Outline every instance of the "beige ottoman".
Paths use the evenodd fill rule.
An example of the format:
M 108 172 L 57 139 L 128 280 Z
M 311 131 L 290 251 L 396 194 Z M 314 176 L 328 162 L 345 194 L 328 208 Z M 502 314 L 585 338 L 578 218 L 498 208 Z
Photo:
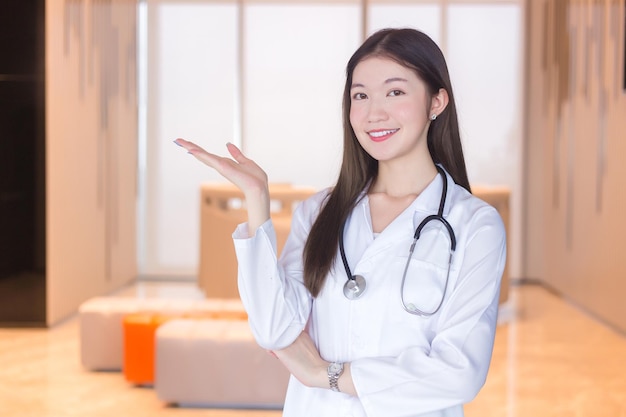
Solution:
M 216 312 L 228 313 L 240 316 L 245 313 L 239 300 L 205 299 L 162 299 L 154 298 L 110 297 L 95 297 L 86 301 L 79 307 L 80 351 L 82 365 L 89 370 L 105 370 L 118 371 L 122 369 L 123 361 L 123 320 L 127 315 L 139 313 L 156 313 L 183 316 L 202 316 Z
M 289 378 L 289 373 L 275 357 L 257 345 L 246 321 L 239 320 L 175 319 L 162 324 L 156 332 L 155 392 L 160 400 L 182 406 L 199 406 L 233 408 L 282 408 Z

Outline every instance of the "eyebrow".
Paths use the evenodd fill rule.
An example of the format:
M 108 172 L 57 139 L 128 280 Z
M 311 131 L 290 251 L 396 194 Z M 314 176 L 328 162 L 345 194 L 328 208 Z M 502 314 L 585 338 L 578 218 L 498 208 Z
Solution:
M 405 79 L 400 77 L 393 77 L 384 81 L 384 84 L 388 84 L 394 82 L 407 82 L 409 81 Z M 366 87 L 363 84 L 359 83 L 354 83 L 351 85 L 351 89 L 352 89 L 359 87 L 361 88 Z

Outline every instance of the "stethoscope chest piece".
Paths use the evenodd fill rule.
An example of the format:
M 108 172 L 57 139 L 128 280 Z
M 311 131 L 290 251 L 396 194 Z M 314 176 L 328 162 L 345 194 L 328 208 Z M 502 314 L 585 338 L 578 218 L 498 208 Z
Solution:
M 353 300 L 358 298 L 365 292 L 366 286 L 366 282 L 363 276 L 359 275 L 354 275 L 344 283 L 343 292 L 346 298 Z

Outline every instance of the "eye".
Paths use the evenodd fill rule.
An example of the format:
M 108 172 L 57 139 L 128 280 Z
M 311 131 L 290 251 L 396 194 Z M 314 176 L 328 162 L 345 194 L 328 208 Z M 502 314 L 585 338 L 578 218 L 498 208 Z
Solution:
M 355 100 L 363 100 L 367 98 L 367 95 L 364 93 L 356 92 L 358 93 L 353 94 L 352 99 Z
M 402 95 L 406 94 L 403 91 L 399 90 L 393 90 L 389 92 L 388 95 L 393 97 Z

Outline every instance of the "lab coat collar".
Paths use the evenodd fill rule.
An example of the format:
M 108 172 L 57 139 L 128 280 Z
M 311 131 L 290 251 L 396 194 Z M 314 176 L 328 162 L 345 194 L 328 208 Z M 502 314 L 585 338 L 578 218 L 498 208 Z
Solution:
M 397 236 L 405 236 L 412 238 L 415 227 L 427 216 L 438 212 L 443 186 L 443 177 L 438 174 L 431 182 L 409 206 L 395 219 L 391 222 L 375 240 L 375 243 L 369 246 L 373 239 L 369 201 L 367 197 L 367 187 L 363 192 L 351 216 L 358 216 L 369 225 L 369 229 L 353 229 L 348 231 L 346 235 L 350 237 L 350 242 L 359 241 L 366 243 L 369 247 L 364 255 L 367 257 L 384 249 L 392 244 L 397 243 Z M 444 218 L 449 213 L 450 209 L 451 194 L 454 187 L 454 182 L 451 177 L 444 169 L 448 183 L 448 188 L 444 210 Z

